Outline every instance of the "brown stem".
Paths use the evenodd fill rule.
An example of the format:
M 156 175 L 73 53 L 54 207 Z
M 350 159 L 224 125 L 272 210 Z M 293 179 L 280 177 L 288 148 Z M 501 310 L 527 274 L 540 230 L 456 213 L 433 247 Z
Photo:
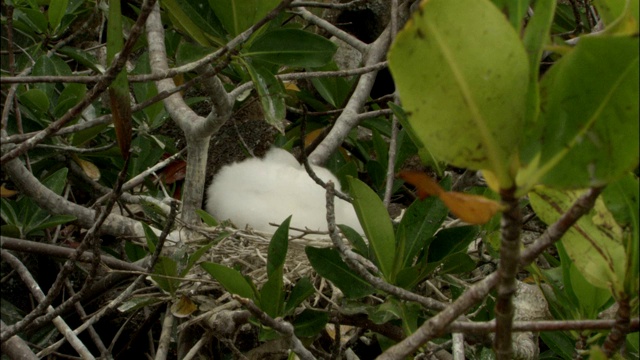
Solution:
M 511 336 L 512 332 L 512 324 L 514 312 L 512 297 L 517 289 L 517 286 L 515 277 L 517 273 L 520 254 L 520 237 L 522 217 L 518 203 L 518 199 L 514 197 L 515 192 L 515 188 L 501 191 L 502 202 L 507 205 L 507 209 L 503 212 L 501 226 L 501 238 L 500 261 L 498 272 L 499 282 L 497 290 L 497 299 L 495 308 L 496 320 L 496 333 L 494 345 L 495 350 L 498 360 L 506 360 L 512 358 L 513 353 Z
M 631 311 L 629 298 L 625 293 L 617 302 L 619 306 L 618 310 L 616 313 L 615 323 L 607 337 L 603 345 L 603 350 L 607 357 L 611 357 L 620 349 L 624 342 L 626 336 L 630 331 L 630 315 Z

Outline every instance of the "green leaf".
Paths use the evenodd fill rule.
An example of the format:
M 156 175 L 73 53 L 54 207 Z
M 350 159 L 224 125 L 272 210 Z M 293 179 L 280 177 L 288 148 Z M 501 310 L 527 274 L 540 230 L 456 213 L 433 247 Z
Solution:
M 133 243 L 129 241 L 126 241 L 124 245 L 125 251 L 127 257 L 130 262 L 134 262 L 139 260 L 143 258 L 147 255 L 147 251 L 141 246 Z
M 26 29 L 31 30 L 31 33 L 36 34 L 42 34 L 46 32 L 48 22 L 45 16 L 41 11 L 24 8 L 19 9 L 15 9 L 14 13 L 14 17 L 16 20 L 16 26 L 19 26 L 21 23 L 27 26 L 21 27 Z
M 40 222 L 37 226 L 33 227 L 30 231 L 35 231 L 42 230 L 60 225 L 65 224 L 69 222 L 74 221 L 78 218 L 72 215 L 54 215 L 48 217 L 42 222 Z
M 282 84 L 268 69 L 256 64 L 255 65 L 245 61 L 244 64 L 249 73 L 260 98 L 264 115 L 267 122 L 283 134 L 284 134 L 284 126 L 283 121 L 285 118 L 286 112 L 284 96 L 284 88 Z
M 409 121 L 406 112 L 398 105 L 392 102 L 388 102 L 387 104 L 393 112 L 396 117 L 411 140 L 418 150 L 418 154 L 423 164 L 431 166 L 440 176 L 443 172 L 443 169 L 439 162 L 429 150 L 424 145 L 421 139 L 416 132 Z
M 168 278 L 164 276 L 177 277 L 177 265 L 176 261 L 164 256 L 160 256 L 154 267 L 153 274 L 155 274 L 150 276 L 158 285 L 161 289 L 174 296 L 176 291 L 180 285 L 180 280 L 173 278 Z
M 195 263 L 214 245 L 217 243 L 212 241 L 209 244 L 202 246 L 196 250 L 193 254 L 189 255 L 188 258 L 186 265 L 179 275 L 183 277 L 186 276 Z
M 429 246 L 433 240 L 433 236 L 446 218 L 449 209 L 435 197 L 430 197 L 422 201 L 416 200 L 409 206 L 404 215 L 396 233 L 396 238 L 398 243 L 402 242 L 404 250 L 401 266 L 403 268 L 412 265 L 414 259 L 420 250 Z
M 286 258 L 286 254 L 288 249 L 288 235 L 291 216 L 284 220 L 275 232 L 269 244 L 267 262 L 267 274 L 270 279 L 276 273 L 282 276 L 282 272 Z
M 68 169 L 66 168 L 61 168 L 52 174 L 47 176 L 42 182 L 45 186 L 58 195 L 62 194 L 62 192 L 67 183 L 67 179 Z
M 349 177 L 349 186 L 351 194 L 353 197 L 353 205 L 359 220 L 368 239 L 376 259 L 381 272 L 388 281 L 392 283 L 395 276 L 393 269 L 396 247 L 393 227 L 387 211 L 377 194 L 361 181 L 353 177 Z
M 613 290 L 617 292 L 622 290 L 626 264 L 626 256 L 621 236 L 622 231 L 599 198 L 594 209 L 590 213 L 580 218 L 576 224 L 563 236 L 561 240 L 568 255 L 582 274 L 592 285 L 600 288 Z M 577 192 L 561 191 L 539 187 L 529 194 L 531 204 L 534 210 L 541 220 L 548 224 L 554 224 L 581 194 Z
M 37 88 L 33 88 L 23 93 L 19 97 L 20 102 L 31 109 L 39 112 L 40 113 L 45 113 L 48 111 L 50 104 L 50 99 L 45 92 Z
M 154 253 L 159 240 L 158 237 L 152 229 L 146 224 L 147 223 L 141 222 L 142 227 L 145 234 L 146 242 L 150 252 Z
M 545 344 L 554 351 L 556 358 L 559 357 L 564 360 L 570 360 L 574 358 L 573 356 L 575 345 L 575 340 L 571 339 L 568 335 L 563 332 L 559 331 L 553 332 L 541 332 L 540 336 Z
M 603 200 L 607 208 L 612 214 L 616 221 L 624 230 L 624 245 L 627 258 L 627 271 L 625 277 L 625 292 L 630 295 L 637 294 L 640 286 L 638 279 L 638 275 L 640 272 L 640 261 L 639 257 L 640 237 L 639 210 L 640 192 L 638 184 L 638 178 L 630 173 L 605 188 L 602 194 Z
M 339 108 L 343 106 L 352 89 L 356 79 L 355 77 L 349 80 L 342 77 L 321 77 L 315 78 L 310 79 L 314 87 L 322 97 L 325 100 L 335 108 Z M 316 67 L 312 69 L 308 69 L 308 71 L 334 71 L 339 70 L 337 66 L 333 61 L 323 67 Z
M 225 29 L 233 38 L 248 28 L 261 19 L 279 3 L 279 0 L 209 0 L 209 4 Z
M 218 221 L 211 215 L 207 212 L 201 209 L 195 209 L 196 212 L 207 226 L 216 227 L 218 226 Z
M 284 66 L 295 67 L 318 67 L 328 64 L 332 59 L 336 51 L 337 47 L 333 42 L 325 38 L 307 31 L 296 29 L 280 29 L 267 32 L 254 40 L 252 44 L 243 55 L 258 60 Z
M 203 29 L 196 24 L 193 17 L 188 15 L 183 9 L 179 0 L 162 0 L 162 5 L 175 27 L 187 34 L 201 46 L 211 46 L 212 44 L 204 33 Z
M 306 309 L 297 316 L 293 323 L 294 327 L 294 332 L 296 336 L 304 338 L 313 337 L 319 334 L 323 330 L 328 321 L 329 317 L 328 312 Z
M 51 0 L 49 4 L 48 11 L 47 11 L 50 29 L 55 32 L 60 24 L 61 21 L 66 12 L 69 0 Z
M 543 53 L 544 47 L 550 40 L 550 31 L 554 16 L 554 11 L 556 7 L 556 0 L 548 0 L 546 1 L 536 1 L 534 9 L 534 13 L 528 23 L 524 33 L 523 40 L 524 46 L 527 52 L 529 61 L 529 88 L 527 94 L 526 124 L 533 124 L 537 119 L 539 112 L 539 71 L 540 67 L 539 64 Z
M 64 46 L 58 50 L 58 52 L 67 56 L 68 56 L 79 63 L 94 71 L 100 75 L 104 70 L 103 68 L 100 68 L 96 65 L 99 64 L 98 60 L 92 54 L 85 51 L 82 51 L 77 48 L 69 46 Z
M 298 281 L 291 291 L 288 299 L 285 304 L 284 310 L 284 314 L 290 314 L 306 299 L 310 296 L 315 293 L 314 287 L 308 277 L 304 277 L 298 280 Z
M 364 280 L 360 276 L 356 274 L 345 264 L 337 250 L 329 248 L 317 248 L 306 246 L 305 251 L 311 265 L 318 274 L 330 281 L 340 289 L 347 298 L 361 298 L 374 292 L 374 289 Z
M 272 318 L 276 318 L 283 315 L 284 303 L 283 281 L 282 272 L 279 271 L 280 277 L 275 277 L 272 275 L 262 287 L 260 291 L 260 300 L 261 298 L 260 308 Z
M 208 0 L 176 0 L 177 4 L 189 20 L 191 22 L 201 30 L 203 35 L 208 39 L 211 44 L 222 46 L 224 42 L 225 33 L 220 22 L 209 5 Z
M 479 232 L 479 228 L 476 226 L 463 226 L 459 227 L 449 228 L 442 230 L 437 234 L 429 247 L 428 257 L 427 258 L 429 263 L 441 261 L 446 258 L 446 257 L 456 253 L 465 253 L 470 243 L 475 240 Z
M 141 83 L 133 83 L 132 86 L 135 97 L 138 103 L 141 103 L 151 98 L 156 96 L 158 92 L 156 86 L 151 82 L 143 82 Z M 164 110 L 162 102 L 158 102 L 146 107 L 142 110 L 148 119 L 148 123 L 152 128 L 156 125 L 155 121 Z M 146 74 L 151 73 L 148 51 L 140 55 L 132 74 Z
M 60 117 L 66 113 L 70 109 L 81 101 L 85 97 L 87 89 L 85 84 L 69 83 L 65 87 L 58 98 L 57 103 L 54 109 L 53 113 L 55 117 Z
M 586 37 L 581 39 L 576 48 L 556 63 L 547 73 L 541 83 L 541 114 L 538 123 L 542 128 L 539 139 L 530 139 L 539 146 L 539 158 L 531 163 L 528 169 L 519 174 L 518 181 L 526 190 L 539 183 L 558 188 L 582 188 L 607 184 L 638 165 L 640 148 L 638 136 L 639 129 L 638 110 L 639 85 L 638 80 L 638 38 L 618 37 Z
M 181 41 L 176 51 L 176 65 L 184 65 L 198 60 L 215 51 L 213 48 L 200 46 L 186 41 Z
M 236 295 L 253 300 L 256 303 L 258 300 L 254 285 L 238 271 L 219 264 L 208 262 L 204 262 L 199 265 L 224 287 L 229 292 Z
M 524 116 L 529 73 L 526 54 L 517 34 L 501 12 L 486 0 L 431 0 L 423 3 L 421 7 L 398 35 L 389 53 L 389 65 L 413 131 L 435 157 L 456 166 L 474 169 L 487 169 L 495 173 L 502 188 L 509 188 L 513 181 L 509 168 L 510 160 L 521 137 Z M 501 51 L 489 50 L 498 44 Z
M 338 227 L 345 237 L 358 253 L 359 253 L 367 258 L 372 258 L 368 247 L 366 243 L 362 237 L 357 231 L 346 225 L 337 225 Z

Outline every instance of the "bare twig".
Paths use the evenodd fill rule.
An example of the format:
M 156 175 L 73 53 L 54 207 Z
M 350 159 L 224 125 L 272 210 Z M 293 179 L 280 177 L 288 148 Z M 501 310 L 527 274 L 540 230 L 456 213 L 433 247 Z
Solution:
M 0 250 L 0 254 L 3 260 L 12 266 L 24 282 L 27 288 L 31 290 L 32 294 L 38 301 L 39 305 L 45 303 L 46 297 L 39 285 L 28 270 L 19 259 L 12 255 L 7 250 Z M 85 359 L 96 359 L 77 336 L 73 333 L 69 327 L 60 316 L 52 316 L 51 320 L 62 335 L 65 337 L 76 351 Z M 19 330 L 14 332 L 14 328 L 20 328 L 17 323 L 2 330 L 2 334 L 11 334 L 1 341 L 3 342 L 15 335 Z M 51 315 L 54 311 L 53 306 L 47 305 L 46 310 Z M 35 313 L 34 310 L 31 314 Z

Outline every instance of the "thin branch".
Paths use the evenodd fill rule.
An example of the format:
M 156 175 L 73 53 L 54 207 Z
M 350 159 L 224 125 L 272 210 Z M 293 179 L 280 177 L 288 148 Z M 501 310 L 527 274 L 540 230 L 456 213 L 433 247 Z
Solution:
M 171 311 L 171 304 L 167 303 L 167 308 L 164 319 L 162 324 L 162 328 L 156 355 L 154 359 L 157 360 L 165 360 L 167 357 L 172 336 L 173 331 L 173 327 L 174 317 Z
M 611 329 L 616 323 L 616 319 L 600 319 L 596 320 L 548 320 L 526 321 L 513 321 L 513 331 L 518 332 L 564 331 L 603 330 Z M 447 327 L 447 332 L 459 332 L 467 334 L 480 334 L 490 332 L 496 332 L 496 325 L 495 321 L 479 322 L 456 321 Z M 639 331 L 640 327 L 640 318 L 635 318 L 630 320 L 629 325 L 629 332 Z
M 325 30 L 330 34 L 343 41 L 364 55 L 369 49 L 369 45 L 356 38 L 356 37 L 340 29 L 328 21 L 317 16 L 311 12 L 301 7 L 291 11 L 295 14 L 298 15 L 307 21 Z
M 3 249 L 28 253 L 33 254 L 37 254 L 67 259 L 71 259 L 75 251 L 75 249 L 32 241 L 4 236 L 0 236 L 0 247 Z M 108 256 L 102 255 L 101 262 L 105 265 L 113 269 L 121 270 L 140 271 L 145 271 L 144 268 L 122 260 Z M 84 251 L 76 260 L 82 262 L 89 263 L 93 261 L 93 253 L 89 251 Z
M 3 261 L 7 262 L 19 275 L 28 289 L 30 289 L 32 294 L 40 304 L 46 303 L 46 297 L 39 285 L 28 270 L 19 259 L 12 255 L 7 250 L 0 250 L 0 255 Z M 78 337 L 71 330 L 64 320 L 59 316 L 52 316 L 51 320 L 58 330 L 69 342 L 76 351 L 85 359 L 96 359 Z M 1 334 L 11 334 L 2 340 L 3 343 L 14 335 L 19 331 L 13 331 L 13 328 L 18 328 L 17 323 L 3 329 Z M 54 313 L 53 307 L 47 304 L 46 311 L 50 314 Z
M 271 328 L 288 338 L 291 349 L 301 360 L 314 360 L 316 359 L 310 351 L 306 349 L 302 343 L 295 334 L 293 326 L 288 322 L 280 318 L 275 320 L 259 308 L 250 300 L 233 294 L 233 298 L 243 304 L 262 324 Z

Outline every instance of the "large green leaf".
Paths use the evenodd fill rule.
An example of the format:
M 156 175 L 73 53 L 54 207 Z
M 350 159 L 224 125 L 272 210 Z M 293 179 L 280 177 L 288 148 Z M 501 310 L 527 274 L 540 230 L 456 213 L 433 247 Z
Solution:
M 341 77 L 321 77 L 317 78 L 312 78 L 311 81 L 313 85 L 323 99 L 330 103 L 333 107 L 338 108 L 342 107 L 351 91 L 355 82 L 356 78 L 348 79 Z M 334 71 L 339 70 L 337 66 L 334 62 L 331 62 L 324 66 L 307 70 L 314 71 Z
M 209 39 L 205 34 L 205 30 L 196 24 L 197 20 L 184 11 L 181 5 L 182 2 L 178 0 L 162 0 L 162 5 L 175 27 L 186 33 L 201 46 L 210 46 L 212 45 Z
M 373 287 L 358 275 L 354 273 L 342 259 L 336 249 L 326 248 L 316 248 L 308 246 L 305 251 L 310 263 L 316 272 L 321 276 L 329 280 L 341 290 L 347 298 L 360 298 L 368 295 L 374 292 Z
M 333 42 L 325 38 L 307 31 L 296 29 L 280 29 L 267 32 L 254 40 L 248 50 L 242 55 L 251 57 L 255 59 L 279 65 L 294 67 L 317 67 L 325 65 L 331 61 L 336 51 L 337 47 Z
M 315 293 L 314 287 L 308 277 L 302 277 L 296 284 L 291 291 L 285 305 L 284 312 L 286 314 L 290 314 L 299 305 L 306 299 L 310 296 Z
M 591 284 L 601 288 L 618 291 L 622 290 L 626 267 L 626 258 L 621 229 L 600 198 L 590 213 L 582 217 L 578 221 L 561 239 L 564 248 L 576 267 Z M 561 191 L 539 187 L 529 194 L 531 204 L 537 215 L 547 224 L 551 224 L 558 220 L 581 194 L 577 192 Z
M 250 64 L 249 61 L 245 61 L 244 64 L 250 75 L 259 96 L 266 121 L 271 125 L 284 134 L 284 126 L 283 121 L 285 118 L 286 112 L 284 96 L 284 88 L 282 84 L 269 70 L 262 66 Z
M 327 312 L 314 310 L 310 309 L 306 309 L 298 315 L 293 323 L 295 335 L 299 337 L 313 337 L 317 335 L 320 331 L 324 330 L 327 323 L 329 319 L 329 315 Z
M 513 181 L 509 171 L 509 161 L 521 137 L 528 83 L 528 63 L 526 54 L 517 34 L 501 12 L 487 0 L 431 0 L 423 4 L 399 34 L 389 54 L 389 63 L 400 97 L 409 116 L 409 122 L 420 141 L 438 158 L 460 167 L 491 170 L 498 178 L 502 187 L 510 187 Z
M 262 18 L 280 2 L 280 0 L 209 0 L 209 4 L 225 29 L 230 35 L 234 37 L 251 26 Z
M 273 235 L 268 248 L 267 265 L 267 272 L 268 280 L 263 286 L 261 290 L 262 310 L 274 318 L 282 315 L 284 307 L 283 275 L 288 245 L 288 235 L 291 216 L 284 220 Z
M 540 138 L 530 139 L 539 150 L 539 156 L 528 164 L 529 168 L 519 174 L 518 181 L 526 190 L 538 183 L 560 188 L 582 188 L 607 184 L 638 165 L 640 149 L 638 135 L 639 130 L 638 111 L 639 84 L 638 79 L 638 37 L 586 37 L 581 39 L 576 48 L 556 63 L 546 74 L 541 83 L 541 112 L 538 124 L 542 129 Z
M 153 274 L 151 277 L 158 285 L 161 289 L 169 293 L 173 296 L 180 285 L 180 280 L 176 279 L 177 273 L 177 263 L 172 259 L 164 256 L 160 256 L 154 267 Z
M 359 220 L 368 239 L 376 259 L 381 272 L 388 281 L 393 283 L 394 274 L 393 268 L 395 257 L 395 239 L 393 227 L 387 211 L 377 194 L 363 182 L 353 177 L 349 177 L 349 188 L 354 199 L 353 205 Z

